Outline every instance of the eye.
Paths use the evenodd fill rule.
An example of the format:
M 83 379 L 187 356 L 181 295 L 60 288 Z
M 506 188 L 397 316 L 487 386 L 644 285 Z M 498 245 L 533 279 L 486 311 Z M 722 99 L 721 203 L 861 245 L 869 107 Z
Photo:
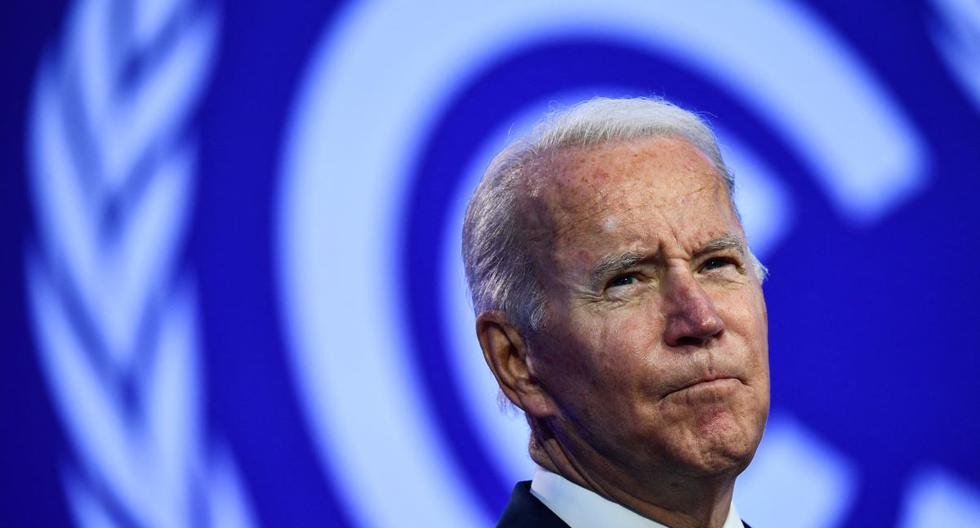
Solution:
M 710 271 L 726 267 L 727 266 L 738 266 L 738 262 L 729 257 L 712 257 L 704 262 L 701 267 L 701 271 Z
M 607 288 L 611 288 L 629 286 L 635 284 L 639 282 L 639 280 L 635 273 L 626 273 L 615 276 L 607 283 Z

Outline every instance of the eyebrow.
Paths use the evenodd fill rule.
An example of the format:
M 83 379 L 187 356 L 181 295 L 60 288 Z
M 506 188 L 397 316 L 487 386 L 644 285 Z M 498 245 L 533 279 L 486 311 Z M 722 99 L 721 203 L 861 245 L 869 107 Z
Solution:
M 622 253 L 606 255 L 600 258 L 593 266 L 590 275 L 592 285 L 596 286 L 607 277 L 629 268 L 639 263 L 650 259 L 653 256 L 645 252 L 635 251 L 630 251 Z
M 726 234 L 707 243 L 693 253 L 693 257 L 697 258 L 707 254 L 734 249 L 741 255 L 745 256 L 746 252 L 745 244 L 741 238 L 733 234 Z
M 590 272 L 591 283 L 595 285 L 607 277 L 629 268 L 639 263 L 653 259 L 656 255 L 643 251 L 629 251 L 621 253 L 606 255 L 597 260 Z M 734 249 L 740 254 L 744 256 L 746 251 L 745 245 L 741 238 L 733 234 L 727 234 L 708 242 L 693 252 L 692 257 L 696 259 L 708 254 Z

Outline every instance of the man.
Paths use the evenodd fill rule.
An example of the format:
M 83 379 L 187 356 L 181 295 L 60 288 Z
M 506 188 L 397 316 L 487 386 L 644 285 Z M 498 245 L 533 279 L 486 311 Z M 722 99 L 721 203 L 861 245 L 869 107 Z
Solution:
M 732 198 L 733 183 L 709 128 L 696 116 L 669 103 L 647 99 L 593 99 L 547 119 L 531 135 L 507 147 L 492 163 L 470 201 L 464 225 L 464 262 L 477 316 L 476 331 L 486 360 L 506 398 L 524 412 L 531 429 L 529 452 L 539 467 L 531 483 L 518 483 L 498 526 L 645 527 L 724 527 L 743 526 L 731 501 L 736 477 L 749 463 L 760 440 L 768 412 L 769 396 L 766 308 L 761 289 L 764 269 L 750 252 Z

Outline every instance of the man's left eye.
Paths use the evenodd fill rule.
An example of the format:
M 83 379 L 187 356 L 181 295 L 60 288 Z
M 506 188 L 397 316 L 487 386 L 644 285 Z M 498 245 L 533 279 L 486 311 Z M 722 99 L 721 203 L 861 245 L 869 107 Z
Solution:
M 720 257 L 715 257 L 705 261 L 702 267 L 702 271 L 709 271 L 725 267 L 726 266 L 733 266 L 737 264 L 734 260 L 730 258 Z

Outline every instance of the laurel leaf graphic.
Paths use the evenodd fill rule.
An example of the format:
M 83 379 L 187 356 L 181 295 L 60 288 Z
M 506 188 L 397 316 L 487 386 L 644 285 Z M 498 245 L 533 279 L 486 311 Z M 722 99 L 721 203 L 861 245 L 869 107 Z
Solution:
M 235 464 L 220 441 L 208 434 L 204 421 L 196 289 L 181 260 L 191 210 L 196 147 L 187 130 L 209 78 L 218 28 L 214 10 L 189 2 L 150 2 L 131 5 L 103 0 L 77 1 L 68 20 L 64 48 L 46 58 L 39 68 L 30 115 L 29 158 L 31 194 L 38 232 L 26 254 L 28 294 L 40 362 L 74 457 L 64 469 L 64 485 L 76 522 L 81 526 L 129 526 L 167 527 L 197 525 L 227 526 L 226 520 L 245 527 L 254 525 Z M 119 31 L 119 18 L 129 17 L 126 31 Z
M 934 43 L 947 66 L 980 112 L 980 4 L 974 0 L 931 0 L 938 19 L 933 25 L 931 33 Z

